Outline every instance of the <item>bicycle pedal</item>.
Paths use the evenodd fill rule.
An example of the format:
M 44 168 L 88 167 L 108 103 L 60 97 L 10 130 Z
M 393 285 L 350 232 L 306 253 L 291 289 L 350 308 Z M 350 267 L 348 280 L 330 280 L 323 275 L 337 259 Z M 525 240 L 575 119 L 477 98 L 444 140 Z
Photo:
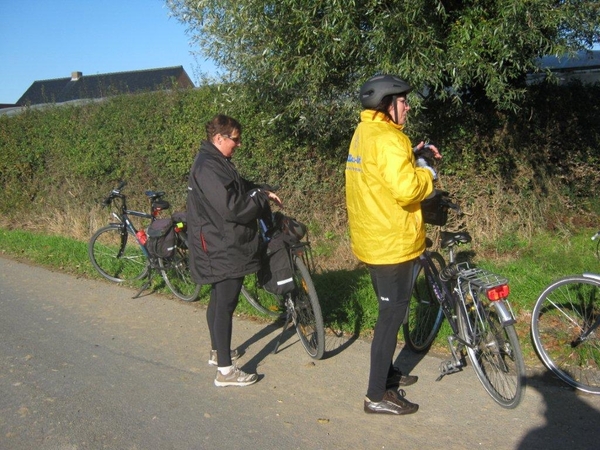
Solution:
M 439 368 L 440 372 L 440 376 L 435 381 L 439 381 L 446 375 L 454 373 L 461 371 L 461 369 L 460 364 L 458 364 L 450 360 L 451 361 L 445 361 L 441 363 Z

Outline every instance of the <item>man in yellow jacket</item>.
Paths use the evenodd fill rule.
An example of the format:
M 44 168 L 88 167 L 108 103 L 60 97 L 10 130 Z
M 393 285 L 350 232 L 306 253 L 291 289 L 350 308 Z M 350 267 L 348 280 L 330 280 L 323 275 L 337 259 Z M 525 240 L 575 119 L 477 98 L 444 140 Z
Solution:
M 419 406 L 406 400 L 402 388 L 417 383 L 417 376 L 404 375 L 392 363 L 397 343 L 397 336 L 404 319 L 411 294 L 413 271 L 416 259 L 425 249 L 425 228 L 419 203 L 432 194 L 436 173 L 424 160 L 415 158 L 410 140 L 403 132 L 409 107 L 406 96 L 413 88 L 400 78 L 390 75 L 378 75 L 370 79 L 361 87 L 360 99 L 364 109 L 350 145 L 346 169 L 346 198 L 352 249 L 357 258 L 367 265 L 378 300 L 379 312 L 371 348 L 369 381 L 364 406 L 364 412 L 401 415 L 415 413 Z M 434 146 L 431 150 L 440 157 Z

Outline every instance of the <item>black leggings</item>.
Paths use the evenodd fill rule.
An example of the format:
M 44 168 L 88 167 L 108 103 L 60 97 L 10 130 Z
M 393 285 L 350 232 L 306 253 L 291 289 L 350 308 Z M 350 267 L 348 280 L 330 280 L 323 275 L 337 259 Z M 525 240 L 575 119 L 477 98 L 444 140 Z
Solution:
M 393 373 L 393 358 L 397 343 L 398 332 L 404 320 L 411 295 L 415 259 L 403 263 L 388 265 L 368 265 L 374 289 L 378 299 L 379 312 L 374 331 L 374 335 L 371 347 L 370 364 L 370 371 L 367 396 L 371 401 L 377 402 L 382 400 L 386 390 L 386 378 Z
M 210 334 L 211 346 L 212 350 L 217 350 L 218 367 L 227 367 L 232 365 L 230 354 L 232 337 L 233 319 L 233 314 L 238 303 L 241 289 L 244 278 L 228 279 L 212 284 L 210 299 L 207 311 L 207 321 Z

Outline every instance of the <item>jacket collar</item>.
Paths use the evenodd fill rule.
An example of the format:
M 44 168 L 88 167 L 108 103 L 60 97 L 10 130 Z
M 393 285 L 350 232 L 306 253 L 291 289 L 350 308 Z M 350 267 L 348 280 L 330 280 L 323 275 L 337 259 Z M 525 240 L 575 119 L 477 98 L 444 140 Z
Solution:
M 404 125 L 398 124 L 392 121 L 384 114 L 375 110 L 370 109 L 366 109 L 361 112 L 360 116 L 361 122 L 375 122 L 386 123 L 400 131 L 404 130 Z
M 211 155 L 215 156 L 220 157 L 227 160 L 231 160 L 231 158 L 229 157 L 225 157 L 213 143 L 207 140 L 203 140 L 200 147 L 200 151 L 204 151 Z

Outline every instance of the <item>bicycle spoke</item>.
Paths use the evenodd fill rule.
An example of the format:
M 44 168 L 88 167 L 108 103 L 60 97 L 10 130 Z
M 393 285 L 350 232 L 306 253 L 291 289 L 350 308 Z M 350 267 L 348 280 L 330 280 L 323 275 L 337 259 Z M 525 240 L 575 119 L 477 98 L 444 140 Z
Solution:
M 169 289 L 173 292 L 173 294 L 182 300 L 187 301 L 195 301 L 199 294 L 201 287 L 192 280 L 189 265 L 189 252 L 185 249 L 178 247 L 172 257 L 168 258 L 159 258 L 158 261 L 162 276 Z
M 525 376 L 525 367 L 514 325 L 503 326 L 492 305 L 485 307 L 476 300 L 466 309 L 470 312 L 465 316 L 465 312 L 461 309 L 459 316 L 462 333 L 470 344 L 467 348 L 467 352 L 477 375 L 486 390 L 498 404 L 506 408 L 515 408 L 520 402 L 524 390 Z
M 283 318 L 286 314 L 285 307 L 282 296 L 274 295 L 259 287 L 258 281 L 256 275 L 246 277 L 241 292 L 241 294 L 256 310 L 265 315 L 274 318 Z
M 88 247 L 88 252 L 91 263 L 102 276 L 114 282 L 120 282 L 136 280 L 142 278 L 146 275 L 148 268 L 148 261 L 146 256 L 140 247 L 135 237 L 132 233 L 128 233 L 123 237 L 123 227 L 119 225 L 110 225 L 99 230 L 91 237 Z
M 293 313 L 292 318 L 300 339 L 308 354 L 315 359 L 319 359 L 323 356 L 325 347 L 325 337 L 323 320 L 320 306 L 317 295 L 308 270 L 300 258 L 294 255 L 294 276 L 296 288 L 293 294 L 293 307 Z
M 443 314 L 432 283 L 440 283 L 440 279 L 435 277 L 433 270 L 427 271 L 420 264 L 429 264 L 429 259 L 420 259 L 417 268 L 418 271 L 414 281 L 413 291 L 407 312 L 407 318 L 403 328 L 403 332 L 406 343 L 411 350 L 418 353 L 428 350 L 438 333 L 443 319 Z M 436 268 L 437 274 L 445 265 L 442 256 L 432 251 L 429 255 L 431 262 Z M 442 291 L 438 286 L 438 292 Z
M 600 333 L 597 327 L 600 316 L 600 281 L 579 276 L 565 278 L 554 283 L 543 292 L 537 302 L 532 315 L 532 336 L 536 350 L 545 365 L 561 379 L 572 386 L 583 391 L 600 394 Z

